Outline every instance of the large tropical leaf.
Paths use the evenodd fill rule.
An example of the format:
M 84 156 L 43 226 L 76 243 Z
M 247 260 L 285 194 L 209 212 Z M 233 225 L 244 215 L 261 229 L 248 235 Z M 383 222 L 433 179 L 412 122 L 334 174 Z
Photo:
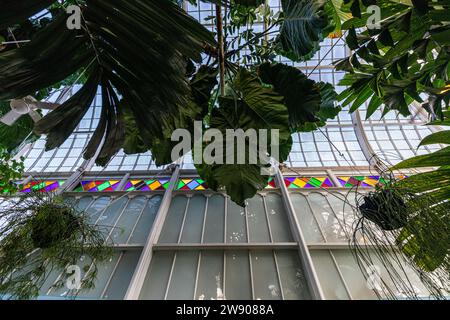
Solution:
M 273 85 L 275 91 L 284 97 L 284 102 L 288 109 L 289 113 L 289 123 L 292 131 L 296 131 L 298 127 L 308 122 L 312 122 L 319 121 L 315 113 L 319 112 L 321 100 L 320 89 L 313 80 L 309 80 L 299 69 L 282 64 L 271 64 L 267 63 L 262 65 L 258 68 L 258 72 L 263 82 Z
M 212 164 L 206 164 L 202 156 L 202 164 L 195 164 L 200 175 L 214 191 L 224 188 L 233 201 L 242 206 L 246 198 L 251 198 L 258 190 L 262 190 L 267 184 L 267 175 L 261 170 L 268 166 L 258 156 L 255 163 L 250 162 L 250 148 L 258 151 L 260 141 L 254 142 L 245 140 L 244 164 L 238 164 L 237 157 L 238 153 L 236 141 L 228 139 L 228 145 L 232 145 L 234 149 L 226 148 L 227 140 L 226 131 L 230 129 L 255 130 L 264 129 L 268 130 L 267 145 L 269 153 L 271 144 L 270 133 L 271 129 L 279 130 L 280 154 L 280 161 L 284 161 L 289 153 L 292 142 L 288 122 L 288 109 L 283 103 L 283 98 L 270 88 L 264 86 L 260 81 L 257 76 L 244 69 L 240 69 L 232 84 L 230 95 L 219 98 L 219 107 L 212 110 L 210 120 L 210 127 L 219 130 L 224 138 L 216 155 L 223 164 L 218 163 Z M 231 157 L 233 152 L 233 163 L 226 164 L 227 155 Z M 211 142 L 206 142 L 205 147 L 209 146 Z
M 326 14 L 319 6 L 318 2 L 313 0 L 281 0 L 282 9 L 284 14 L 284 21 L 281 27 L 278 39 L 282 54 L 295 61 L 309 59 L 319 48 L 319 42 L 334 28 L 330 27 L 330 23 Z
M 0 99 L 7 99 L 19 97 L 34 93 L 66 78 L 81 69 L 85 69 L 91 80 L 81 89 L 82 93 L 63 106 L 47 115 L 36 127 L 36 132 L 48 134 L 47 149 L 55 148 L 62 144 L 79 122 L 92 102 L 94 87 L 101 86 L 105 97 L 100 123 L 85 153 L 86 158 L 92 157 L 104 137 L 106 139 L 98 160 L 99 164 L 105 163 L 122 145 L 125 140 L 121 133 L 126 133 L 123 115 L 118 99 L 121 95 L 133 116 L 140 135 L 145 139 L 166 139 L 168 130 L 179 120 L 173 118 L 183 114 L 192 114 L 189 80 L 186 76 L 187 60 L 201 61 L 201 53 L 205 44 L 214 45 L 213 35 L 179 7 L 167 0 L 159 1 L 88 0 L 81 4 L 83 15 L 83 29 L 79 31 L 66 28 L 67 15 L 63 12 L 51 23 L 37 33 L 30 43 L 19 48 L 0 54 Z M 77 107 L 69 108 L 70 103 Z

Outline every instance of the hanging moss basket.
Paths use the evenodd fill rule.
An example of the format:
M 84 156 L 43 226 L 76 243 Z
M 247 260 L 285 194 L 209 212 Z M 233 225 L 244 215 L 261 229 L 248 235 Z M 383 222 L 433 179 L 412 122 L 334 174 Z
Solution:
M 89 257 L 92 261 L 88 272 L 84 274 L 79 290 L 68 290 L 70 296 L 76 296 L 80 290 L 93 288 L 97 275 L 98 265 L 111 257 L 112 253 L 111 243 L 107 243 L 106 238 L 107 234 L 105 227 L 90 224 L 87 212 L 81 211 L 73 204 L 61 197 L 45 193 L 30 193 L 19 197 L 6 199 L 0 207 L 0 221 L 4 222 L 0 226 L 0 294 L 13 298 L 26 299 L 37 297 L 40 289 L 52 270 L 60 270 L 62 277 L 53 285 L 59 287 L 64 286 L 70 274 L 63 271 L 69 266 L 77 265 L 81 257 Z
M 408 210 L 403 196 L 396 190 L 390 187 L 383 187 L 378 190 L 374 191 L 363 197 L 363 201 L 358 208 L 363 217 L 373 222 L 382 229 L 388 231 L 395 230 L 404 227 L 408 221 Z

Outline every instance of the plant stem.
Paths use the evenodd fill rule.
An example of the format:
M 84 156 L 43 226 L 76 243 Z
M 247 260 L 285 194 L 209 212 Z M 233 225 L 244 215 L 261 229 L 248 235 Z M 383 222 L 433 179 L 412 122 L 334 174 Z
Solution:
M 216 25 L 218 41 L 218 53 L 219 65 L 220 87 L 220 94 L 223 96 L 225 92 L 225 60 L 224 47 L 223 24 L 223 19 L 222 15 L 221 6 L 220 5 L 216 5 Z

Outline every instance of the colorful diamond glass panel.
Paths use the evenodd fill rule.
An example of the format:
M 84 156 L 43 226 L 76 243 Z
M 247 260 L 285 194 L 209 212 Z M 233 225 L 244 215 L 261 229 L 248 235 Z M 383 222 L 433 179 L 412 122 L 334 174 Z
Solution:
M 290 189 L 315 188 L 328 188 L 333 186 L 329 178 L 327 177 L 285 177 L 284 180 L 286 187 Z
M 342 187 L 346 187 L 349 188 L 357 186 L 364 187 L 376 187 L 377 185 L 381 185 L 386 183 L 386 182 L 382 177 L 378 176 L 338 176 L 337 178 L 339 181 Z M 396 176 L 396 179 L 404 179 L 408 176 L 402 175 L 398 175 L 400 176 Z
M 81 181 L 79 185 L 75 188 L 74 192 L 109 192 L 116 191 L 117 188 L 120 182 L 120 180 L 97 180 L 93 181 L 87 180 L 89 181 Z
M 268 180 L 268 186 L 267 184 L 266 188 L 271 189 L 277 188 L 274 177 L 270 177 Z
M 204 180 L 200 179 L 181 179 L 178 181 L 177 190 L 205 190 L 208 188 Z
M 64 183 L 65 181 L 59 180 L 61 181 L 55 180 L 51 180 L 47 181 L 33 181 L 23 186 L 21 192 L 26 193 L 28 193 L 32 191 L 41 192 L 52 192 L 56 190 L 61 187 Z
M 129 180 L 125 186 L 124 189 L 126 191 L 133 191 L 137 190 L 142 191 L 151 191 L 166 190 L 168 186 L 169 182 L 169 179 L 151 179 L 149 180 Z

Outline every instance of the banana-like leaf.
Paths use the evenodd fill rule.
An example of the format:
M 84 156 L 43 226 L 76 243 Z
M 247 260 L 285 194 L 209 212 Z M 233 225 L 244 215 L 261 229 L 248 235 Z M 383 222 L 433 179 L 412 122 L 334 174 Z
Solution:
M 437 167 L 446 166 L 450 165 L 450 147 L 445 147 L 445 148 L 430 154 L 414 157 L 403 161 L 396 165 L 391 169 L 395 170 L 408 168 L 431 167 Z
M 426 137 L 420 142 L 419 147 L 424 145 L 437 144 L 450 144 L 450 130 L 446 130 L 442 131 L 436 132 Z
M 47 149 L 60 146 L 77 125 L 92 101 L 92 92 L 96 92 L 98 85 L 102 86 L 102 92 L 106 94 L 99 127 L 90 142 L 85 157 L 93 156 L 104 135 L 106 139 L 99 156 L 99 163 L 106 163 L 124 141 L 125 129 L 124 114 L 116 97 L 122 96 L 135 120 L 139 133 L 142 137 L 154 139 L 165 139 L 169 131 L 178 125 L 182 115 L 192 115 L 190 87 L 186 74 L 186 60 L 201 61 L 201 53 L 205 44 L 215 46 L 215 41 L 211 32 L 170 1 L 158 1 L 88 0 L 80 3 L 83 14 L 83 30 L 69 30 L 66 26 L 67 15 L 63 12 L 53 21 L 35 35 L 31 42 L 17 49 L 0 54 L 0 99 L 9 99 L 32 94 L 64 79 L 84 68 L 91 79 L 81 90 L 81 94 L 70 100 L 69 104 L 76 105 L 73 109 L 62 106 L 45 117 L 36 127 L 36 132 L 48 133 Z

